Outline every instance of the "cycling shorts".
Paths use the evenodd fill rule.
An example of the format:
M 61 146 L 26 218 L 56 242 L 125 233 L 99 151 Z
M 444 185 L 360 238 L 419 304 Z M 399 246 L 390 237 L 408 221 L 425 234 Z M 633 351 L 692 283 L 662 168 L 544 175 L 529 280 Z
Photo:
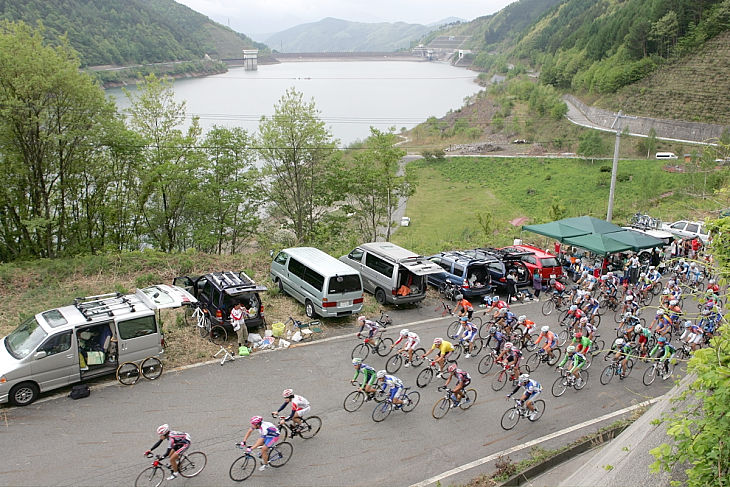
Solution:
M 365 374 L 364 380 L 363 382 L 363 386 L 366 385 L 374 386 L 377 382 L 377 377 L 376 373 L 372 373 L 368 374 Z
M 471 380 L 470 378 L 465 378 L 461 380 L 459 382 L 462 386 L 462 388 L 465 388 L 470 384 Z
M 552 349 L 556 347 L 557 345 L 557 339 L 553 340 L 549 342 L 546 342 L 546 348 L 550 348 Z
M 688 343 L 695 344 L 700 344 L 703 338 L 703 334 L 701 333 L 690 333 L 688 339 Z
M 538 397 L 541 391 L 538 390 L 531 393 L 526 392 L 525 395 L 525 402 L 533 400 L 531 401 L 533 401 Z
M 420 342 L 420 338 L 411 338 L 409 337 L 404 347 L 405 350 L 413 350 L 418 346 Z
M 463 337 L 464 341 L 468 342 L 469 343 L 473 342 L 473 341 L 477 334 L 477 330 L 471 329 L 469 329 L 464 332 Z
M 174 451 L 179 455 L 181 455 L 190 447 L 191 443 L 189 442 L 183 442 L 185 443 L 178 444 L 174 446 Z
M 301 410 L 296 411 L 296 413 L 300 418 L 304 418 L 309 413 L 311 409 L 311 405 L 310 405 L 305 408 L 299 409 Z
M 452 351 L 451 351 L 449 352 L 448 352 L 442 356 L 439 351 L 438 355 L 437 353 L 437 359 L 438 357 L 442 357 L 445 359 L 443 360 L 448 360 L 448 357 L 451 355 Z
M 275 435 L 271 435 L 267 434 L 268 435 L 263 436 L 265 446 L 269 447 L 273 445 L 279 440 L 280 436 L 279 434 Z
M 401 392 L 403 391 L 403 387 L 401 386 L 394 386 L 396 387 L 391 387 L 389 393 L 389 397 L 391 401 L 396 398 L 402 396 Z

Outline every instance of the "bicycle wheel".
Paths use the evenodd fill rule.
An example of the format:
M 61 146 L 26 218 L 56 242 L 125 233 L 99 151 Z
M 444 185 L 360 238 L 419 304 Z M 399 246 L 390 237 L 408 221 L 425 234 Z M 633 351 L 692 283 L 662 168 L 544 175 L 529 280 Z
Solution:
M 162 373 L 163 369 L 163 365 L 161 361 L 156 357 L 149 357 L 143 361 L 140 367 L 141 372 L 144 377 L 149 380 L 154 380 L 160 377 Z
M 529 374 L 537 370 L 541 362 L 541 358 L 539 353 L 535 352 L 526 360 L 525 365 Z
M 207 463 L 207 457 L 204 452 L 197 451 L 188 454 L 184 454 L 180 460 L 178 467 L 180 475 L 186 478 L 191 478 L 197 476 L 205 467 Z
M 606 385 L 610 382 L 614 375 L 614 367 L 611 365 L 607 365 L 603 370 L 599 379 L 599 380 L 602 385 Z
M 309 439 L 315 436 L 320 431 L 322 424 L 322 420 L 317 416 L 309 416 L 303 419 L 303 424 L 301 425 L 299 433 L 303 439 Z
M 566 329 L 562 329 L 557 335 L 558 346 L 562 347 L 565 343 L 566 339 L 567 341 L 569 337 L 569 331 Z
M 488 374 L 491 369 L 494 363 L 494 356 L 490 353 L 482 358 L 479 362 L 477 367 L 479 374 Z
M 492 390 L 497 391 L 503 389 L 507 382 L 508 378 L 508 374 L 505 370 L 501 370 L 495 374 L 494 378 L 491 384 Z
M 536 342 L 539 336 L 539 334 L 535 333 L 529 335 L 525 348 L 528 352 L 533 352 L 537 347 Z
M 493 326 L 493 322 L 489 321 L 484 323 L 479 327 L 478 336 L 484 340 L 488 340 L 490 336 L 489 329 Z
M 464 349 L 464 345 L 461 343 L 459 343 L 454 346 L 454 350 L 449 354 L 449 358 L 453 358 L 454 360 L 458 360 L 458 358 L 460 358 L 462 353 Z
M 478 316 L 473 316 L 473 319 L 472 317 L 471 321 L 477 328 L 479 328 L 482 326 L 483 322 L 482 318 Z
M 138 476 L 135 482 L 135 487 L 143 487 L 147 486 L 152 487 L 157 487 L 161 484 L 164 479 L 164 470 L 160 467 L 150 466 L 142 471 Z
M 554 397 L 559 397 L 563 395 L 567 389 L 567 378 L 562 376 L 558 376 L 550 389 Z
M 484 342 L 481 338 L 477 337 L 475 337 L 473 341 L 472 349 L 470 353 L 472 357 L 477 357 L 484 347 Z
M 544 302 L 542 306 L 542 313 L 545 317 L 546 316 L 550 315 L 555 309 L 555 302 L 551 299 L 549 300 Z
M 119 382 L 125 385 L 133 385 L 138 381 L 140 376 L 140 372 L 138 367 L 135 363 L 131 362 L 125 362 L 120 365 L 117 369 L 116 373 L 116 377 Z
M 450 410 L 452 401 L 448 398 L 442 397 L 435 403 L 432 409 L 432 415 L 434 419 L 440 419 L 444 417 L 448 412 Z
M 382 357 L 386 357 L 390 352 L 390 348 L 393 344 L 393 340 L 389 336 L 378 341 L 376 349 L 377 354 Z
M 196 325 L 198 329 L 199 335 L 203 338 L 207 338 L 210 332 L 211 327 L 208 317 L 204 315 L 197 322 L 196 320 Z
M 624 378 L 626 378 L 630 375 L 632 371 L 634 366 L 634 362 L 630 357 L 627 361 L 626 366 L 626 370 L 622 371 L 624 372 Z
M 256 464 L 255 458 L 249 455 L 244 455 L 234 460 L 229 470 L 230 479 L 236 482 L 240 482 L 245 480 L 251 476 L 255 470 Z
M 500 422 L 501 426 L 504 430 L 511 430 L 518 422 L 520 418 L 520 414 L 519 410 L 515 405 L 506 411 L 503 415 Z
M 289 426 L 285 424 L 280 426 L 279 425 L 280 437 L 280 441 L 284 441 L 288 439 L 289 438 L 293 437 L 293 434 L 292 434 Z
M 462 400 L 459 407 L 463 410 L 467 410 L 476 402 L 477 396 L 477 392 L 474 388 L 470 388 L 464 392 L 465 396 Z
M 533 402 L 533 406 L 536 413 L 534 417 L 529 413 L 527 417 L 529 421 L 534 422 L 539 420 L 543 414 L 545 410 L 545 402 L 541 399 Z
M 569 310 L 567 309 L 562 311 L 558 314 L 558 324 L 562 325 L 568 317 L 568 314 Z
M 597 327 L 600 325 L 601 319 L 601 315 L 599 314 L 593 314 L 589 319 L 590 322 L 596 327 Z
M 386 362 L 385 370 L 390 374 L 395 374 L 400 368 L 403 362 L 402 354 L 397 353 L 390 357 Z
M 364 343 L 358 343 L 353 349 L 351 353 L 351 358 L 359 358 L 363 360 L 367 357 L 370 351 L 370 347 Z
M 598 356 L 605 348 L 605 341 L 602 339 L 596 339 L 593 343 L 590 352 L 590 356 L 594 357 Z
M 446 331 L 447 335 L 450 339 L 454 339 L 457 337 L 457 333 L 459 329 L 460 325 L 459 321 L 457 320 L 458 321 L 454 321 L 449 324 Z
M 228 339 L 228 335 L 224 327 L 220 326 L 221 325 L 216 325 L 211 328 L 210 333 L 210 338 L 211 342 L 217 345 L 221 346 L 226 343 Z
M 347 395 L 343 402 L 343 407 L 346 411 L 351 412 L 355 412 L 361 407 L 364 402 L 365 398 L 365 393 L 356 389 Z
M 387 390 L 381 388 L 377 388 L 375 393 L 373 397 L 373 400 L 378 403 L 385 401 L 389 394 Z
M 560 359 L 562 353 L 560 348 L 556 348 L 552 350 L 551 358 L 548 358 L 547 363 L 551 367 L 558 363 Z
M 384 401 L 384 402 L 377 404 L 374 409 L 372 413 L 372 419 L 376 422 L 381 422 L 387 418 L 391 411 L 393 406 L 390 401 Z
M 430 383 L 433 378 L 434 372 L 432 368 L 428 367 L 420 372 L 417 377 L 416 382 L 417 386 L 421 388 L 425 387 Z
M 279 468 L 287 463 L 291 457 L 293 452 L 293 447 L 291 443 L 287 442 L 279 442 L 272 447 L 269 453 L 269 465 L 275 468 Z
M 423 364 L 424 359 L 422 358 L 425 353 L 426 353 L 425 349 L 421 348 L 416 348 L 418 349 L 413 350 L 413 359 L 410 364 L 414 367 L 418 367 Z
M 579 372 L 580 374 L 580 378 L 575 381 L 574 387 L 576 390 L 580 390 L 584 388 L 587 383 L 589 378 L 589 374 L 587 370 L 584 369 Z
M 614 320 L 616 324 L 621 323 L 624 318 L 624 313 L 623 313 L 621 308 L 619 308 L 615 311 L 614 316 Z
M 645 386 L 649 386 L 655 381 L 657 373 L 657 369 L 655 365 L 650 365 L 645 371 L 643 375 L 642 380 Z
M 416 391 L 409 391 L 404 397 L 404 403 L 401 408 L 405 414 L 406 413 L 413 411 L 420 401 L 420 393 Z

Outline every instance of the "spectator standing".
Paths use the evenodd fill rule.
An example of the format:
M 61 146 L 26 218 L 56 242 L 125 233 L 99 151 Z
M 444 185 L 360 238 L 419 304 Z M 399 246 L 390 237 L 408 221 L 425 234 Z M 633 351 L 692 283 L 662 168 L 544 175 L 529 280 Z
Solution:
M 231 311 L 230 318 L 234 331 L 236 331 L 238 339 L 238 344 L 239 348 L 248 342 L 248 331 L 245 323 L 246 311 L 240 302 L 238 302 Z
M 639 274 L 640 262 L 637 254 L 633 253 L 629 259 L 629 278 L 631 284 L 636 284 Z
M 672 239 L 672 241 L 669 248 L 670 256 L 673 259 L 678 257 L 678 247 L 676 239 Z
M 508 272 L 506 278 L 507 286 L 507 298 L 506 300 L 508 304 L 516 300 L 517 288 L 517 282 L 516 271 L 513 269 Z
M 539 297 L 541 292 L 542 286 L 542 277 L 540 274 L 539 270 L 535 269 L 533 273 L 533 282 L 532 282 L 534 293 L 534 297 L 535 301 L 539 301 Z

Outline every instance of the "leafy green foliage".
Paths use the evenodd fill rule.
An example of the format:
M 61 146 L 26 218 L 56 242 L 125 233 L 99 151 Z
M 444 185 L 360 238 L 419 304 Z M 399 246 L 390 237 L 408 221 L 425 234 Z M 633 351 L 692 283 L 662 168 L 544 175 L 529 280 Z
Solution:
M 593 159 L 599 156 L 605 156 L 608 150 L 600 133 L 595 130 L 589 130 L 580 136 L 578 151 L 578 153 L 584 157 L 589 158 L 593 161 Z

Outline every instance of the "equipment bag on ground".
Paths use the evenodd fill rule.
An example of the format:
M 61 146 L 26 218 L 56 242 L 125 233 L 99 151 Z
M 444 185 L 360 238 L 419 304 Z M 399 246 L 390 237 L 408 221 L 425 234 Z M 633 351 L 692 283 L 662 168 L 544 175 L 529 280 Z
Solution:
M 73 386 L 71 391 L 68 397 L 75 399 L 73 400 L 88 397 L 90 394 L 90 390 L 87 384 L 78 384 Z

